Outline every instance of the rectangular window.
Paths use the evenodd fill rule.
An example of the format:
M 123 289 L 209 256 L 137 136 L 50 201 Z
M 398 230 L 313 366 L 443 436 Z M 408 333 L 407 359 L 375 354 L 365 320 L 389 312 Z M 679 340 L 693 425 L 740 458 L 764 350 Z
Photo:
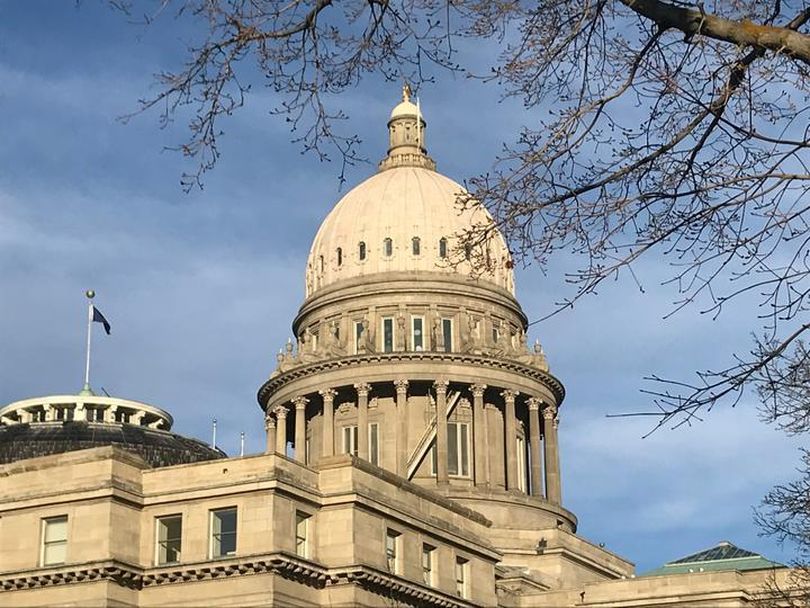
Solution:
M 424 319 L 421 317 L 412 317 L 412 349 L 415 351 L 424 351 Z
M 362 322 L 355 322 L 354 325 L 355 330 L 354 333 L 355 338 L 354 341 L 354 354 L 358 354 L 361 350 L 361 345 L 363 330 L 363 326 Z
M 398 573 L 399 565 L 399 543 L 400 535 L 398 532 L 388 529 L 386 532 L 386 558 L 388 571 L 395 574 Z
M 453 348 L 453 338 L 452 323 L 452 319 L 442 319 L 442 328 L 444 344 L 444 348 L 445 352 L 452 352 Z
M 469 476 L 469 425 L 466 423 L 447 423 L 448 443 L 448 474 L 458 476 Z
M 311 516 L 303 512 L 296 511 L 296 541 L 295 545 L 296 555 L 306 558 L 309 558 L 309 523 Z
M 210 552 L 211 558 L 220 558 L 230 556 L 236 554 L 237 530 L 237 508 L 230 508 L 211 511 L 211 519 L 210 526 L 211 530 L 210 539 Z
M 526 456 L 527 454 L 525 441 L 524 437 L 517 436 L 517 472 L 518 486 L 521 491 L 525 493 L 527 489 L 527 477 Z
M 376 466 L 379 466 L 379 423 L 370 423 L 368 428 L 369 436 L 369 450 L 370 462 Z
M 422 561 L 423 583 L 429 586 L 434 586 L 433 559 L 435 549 L 436 548 L 428 544 L 423 544 L 422 549 Z
M 42 520 L 42 537 L 41 556 L 40 560 L 42 566 L 50 566 L 64 564 L 66 561 L 67 537 L 67 525 L 68 519 L 65 514 L 64 516 L 46 518 Z
M 343 437 L 343 453 L 356 456 L 358 452 L 358 427 L 354 424 L 349 426 L 344 426 L 342 431 Z
M 457 555 L 455 563 L 455 568 L 456 590 L 457 596 L 464 598 L 468 597 L 468 578 L 469 561 Z
M 160 517 L 156 519 L 156 556 L 155 561 L 156 565 L 162 565 L 179 563 L 181 560 L 182 518 L 179 514 L 170 516 Z
M 393 352 L 394 348 L 394 319 L 391 317 L 382 318 L 383 352 L 388 353 Z

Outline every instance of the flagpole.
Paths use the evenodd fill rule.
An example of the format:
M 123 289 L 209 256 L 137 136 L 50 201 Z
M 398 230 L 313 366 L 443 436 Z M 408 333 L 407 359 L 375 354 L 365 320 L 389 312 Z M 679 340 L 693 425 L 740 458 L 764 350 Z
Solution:
M 96 293 L 92 290 L 87 290 L 85 294 L 88 300 L 87 338 L 86 347 L 86 364 L 84 390 L 90 390 L 90 386 L 89 382 L 90 376 L 91 337 L 92 330 L 93 310 L 92 300 Z

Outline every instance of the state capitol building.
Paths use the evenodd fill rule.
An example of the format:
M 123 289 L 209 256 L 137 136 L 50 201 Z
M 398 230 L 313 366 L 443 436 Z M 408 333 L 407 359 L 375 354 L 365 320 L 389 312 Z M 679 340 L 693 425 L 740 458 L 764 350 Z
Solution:
M 94 394 L 88 387 L 79 394 L 26 399 L 0 408 L 0 606 L 104 606 L 125 608 L 169 606 L 275 606 L 600 607 L 738 607 L 751 605 L 769 577 L 784 578 L 787 569 L 727 542 L 671 562 L 654 572 L 636 576 L 632 562 L 577 535 L 577 517 L 565 507 L 558 438 L 565 412 L 563 384 L 552 374 L 541 346 L 526 344 L 527 318 L 516 298 L 510 251 L 487 211 L 472 201 L 460 206 L 461 185 L 439 173 L 425 146 L 426 124 L 406 89 L 388 120 L 389 148 L 376 173 L 346 194 L 325 218 L 316 235 L 305 267 L 305 298 L 292 324 L 295 337 L 278 355 L 274 372 L 259 386 L 256 422 L 266 429 L 266 450 L 261 454 L 234 458 L 200 441 L 173 433 L 171 413 L 145 403 Z M 471 230 L 488 236 L 473 248 L 464 237 Z

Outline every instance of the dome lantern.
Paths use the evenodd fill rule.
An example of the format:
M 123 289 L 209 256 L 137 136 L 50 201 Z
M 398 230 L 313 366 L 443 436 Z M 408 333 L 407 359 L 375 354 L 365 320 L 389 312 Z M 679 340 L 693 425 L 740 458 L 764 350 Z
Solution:
M 392 111 L 388 122 L 389 140 L 389 147 L 387 157 L 380 162 L 379 167 L 381 171 L 395 167 L 412 166 L 435 170 L 436 166 L 434 161 L 426 154 L 425 139 L 426 123 L 423 118 L 418 100 L 415 105 L 411 100 L 412 91 L 407 83 L 403 86 L 402 101 Z

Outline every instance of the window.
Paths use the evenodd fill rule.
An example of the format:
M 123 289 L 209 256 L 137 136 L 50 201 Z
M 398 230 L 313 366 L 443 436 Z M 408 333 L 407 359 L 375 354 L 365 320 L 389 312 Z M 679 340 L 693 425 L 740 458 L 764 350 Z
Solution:
M 384 257 L 391 257 L 393 253 L 393 243 L 391 237 L 386 237 L 384 240 L 383 245 Z
M 296 511 L 296 528 L 295 551 L 297 556 L 308 558 L 309 556 L 309 523 L 311 516 L 308 514 L 300 511 Z
M 354 353 L 357 354 L 361 351 L 360 346 L 363 339 L 363 323 L 357 320 L 354 324 L 355 331 L 354 332 L 355 339 L 354 342 Z
M 324 258 L 321 254 L 321 256 L 319 256 L 319 272 L 322 273 L 324 272 Z
M 67 536 L 67 525 L 68 519 L 66 515 L 56 517 L 46 518 L 42 520 L 42 531 L 41 562 L 42 566 L 48 566 L 64 564 L 66 560 Z
M 468 577 L 469 561 L 457 555 L 455 563 L 456 595 L 464 598 L 468 597 L 468 590 L 467 585 Z
M 211 511 L 211 549 L 210 547 L 211 558 L 218 558 L 230 556 L 236 554 L 237 526 L 237 508 L 228 508 L 219 510 Z
M 445 352 L 452 352 L 453 342 L 453 336 L 452 319 L 442 319 L 442 331 L 443 335 L 444 347 Z
M 130 412 L 118 409 L 115 413 L 115 421 L 121 423 L 130 423 Z
M 443 259 L 447 258 L 447 239 L 443 237 L 439 240 L 439 257 Z
M 366 246 L 365 242 L 361 241 L 358 246 L 358 256 L 361 261 L 366 259 Z
M 179 563 L 181 559 L 182 516 L 178 515 L 168 516 L 156 518 L 156 565 L 162 565 Z
M 412 253 L 415 257 L 416 256 L 420 255 L 421 251 L 421 242 L 419 237 L 417 236 L 416 236 L 412 238 Z
M 394 319 L 391 317 L 386 317 L 382 319 L 383 348 L 383 352 L 388 353 L 393 352 L 394 348 Z
M 432 586 L 434 585 L 433 562 L 433 558 L 435 547 L 428 544 L 423 544 L 422 549 L 422 562 L 423 582 L 427 585 Z
M 526 462 L 526 443 L 524 437 L 519 436 L 516 438 L 517 444 L 517 474 L 518 488 L 525 493 L 527 489 L 526 487 L 527 483 L 526 475 L 527 471 Z
M 411 343 L 414 351 L 424 351 L 424 319 L 421 317 L 412 317 L 412 332 Z
M 343 256 L 342 252 L 342 248 L 338 247 L 336 250 L 336 258 L 337 266 L 342 266 Z
M 470 260 L 472 256 L 473 245 L 469 242 L 465 242 L 464 245 L 465 260 Z
M 379 466 L 379 423 L 370 423 L 368 428 L 369 440 L 370 462 L 376 466 Z
M 344 426 L 342 431 L 343 437 L 343 453 L 357 456 L 358 450 L 358 427 L 354 424 L 349 426 Z
M 388 529 L 386 532 L 386 558 L 388 571 L 395 574 L 398 573 L 399 565 L 399 541 L 400 535 L 398 532 Z
M 466 423 L 457 423 L 449 422 L 447 426 L 448 440 L 448 474 L 459 476 L 469 476 L 469 425 Z

